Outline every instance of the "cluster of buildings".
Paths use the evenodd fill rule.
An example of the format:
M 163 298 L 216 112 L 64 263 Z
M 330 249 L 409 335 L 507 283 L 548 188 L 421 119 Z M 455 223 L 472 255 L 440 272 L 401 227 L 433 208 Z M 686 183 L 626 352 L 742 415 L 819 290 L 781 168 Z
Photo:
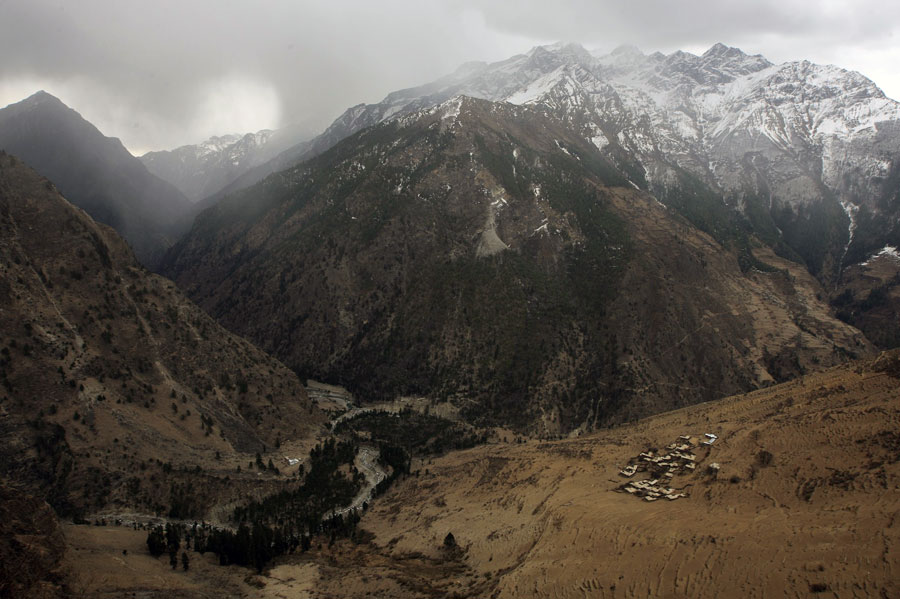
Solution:
M 673 500 L 688 496 L 685 492 L 670 488 L 660 484 L 658 479 L 651 479 L 647 480 L 642 480 L 632 481 L 623 486 L 623 490 L 631 494 L 641 497 L 646 501 L 651 502 L 663 498 Z
M 649 450 L 630 460 L 628 465 L 618 473 L 623 477 L 632 478 L 639 472 L 646 472 L 648 477 L 641 480 L 630 480 L 618 489 L 639 497 L 649 502 L 664 498 L 670 500 L 687 497 L 687 493 L 682 490 L 674 489 L 669 486 L 675 475 L 693 473 L 697 467 L 698 459 L 694 452 L 701 446 L 710 447 L 717 441 L 718 437 L 712 433 L 707 433 L 695 441 L 694 436 L 682 435 L 673 443 L 666 447 L 666 453 Z

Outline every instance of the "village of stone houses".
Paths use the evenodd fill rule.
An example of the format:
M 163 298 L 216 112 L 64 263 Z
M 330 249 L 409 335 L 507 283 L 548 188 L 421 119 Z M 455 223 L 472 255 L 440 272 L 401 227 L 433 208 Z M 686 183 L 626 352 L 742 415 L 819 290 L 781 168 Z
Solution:
M 651 502 L 664 498 L 671 501 L 688 496 L 686 489 L 677 489 L 670 487 L 675 476 L 693 473 L 697 467 L 709 454 L 712 447 L 718 439 L 716 434 L 706 433 L 702 436 L 681 435 L 677 440 L 666 447 L 668 453 L 658 452 L 654 449 L 650 449 L 629 460 L 628 464 L 618 474 L 630 480 L 616 489 Z M 707 469 L 711 474 L 719 470 L 719 463 L 710 463 Z M 646 478 L 638 480 L 632 479 L 639 472 L 646 473 Z M 701 457 L 696 454 L 701 451 L 705 452 Z

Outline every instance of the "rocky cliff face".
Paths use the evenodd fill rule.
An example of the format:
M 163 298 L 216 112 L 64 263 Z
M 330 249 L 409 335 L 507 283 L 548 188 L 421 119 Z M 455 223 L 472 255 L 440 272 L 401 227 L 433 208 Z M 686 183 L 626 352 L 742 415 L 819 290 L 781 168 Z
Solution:
M 133 253 L 114 231 L 91 220 L 83 211 L 67 202 L 50 181 L 41 177 L 9 154 L 0 153 L 0 386 L 0 472 L 4 478 L 46 499 L 61 515 L 76 515 L 112 505 L 139 507 L 146 511 L 181 511 L 181 517 L 203 515 L 205 487 L 227 494 L 228 484 L 200 473 L 220 470 L 234 477 L 234 467 L 282 442 L 312 436 L 324 420 L 293 373 L 243 339 L 229 333 L 179 293 L 171 282 L 148 272 L 135 261 Z
M 860 333 L 831 317 L 820 284 L 801 267 L 779 257 L 724 219 L 720 237 L 706 233 L 634 185 L 627 170 L 543 105 L 521 106 L 461 97 L 363 130 L 314 160 L 275 175 L 205 212 L 170 254 L 165 272 L 224 325 L 252 338 L 298 371 L 348 384 L 368 399 L 411 393 L 453 398 L 470 416 L 555 432 L 612 422 L 763 385 L 870 349 Z

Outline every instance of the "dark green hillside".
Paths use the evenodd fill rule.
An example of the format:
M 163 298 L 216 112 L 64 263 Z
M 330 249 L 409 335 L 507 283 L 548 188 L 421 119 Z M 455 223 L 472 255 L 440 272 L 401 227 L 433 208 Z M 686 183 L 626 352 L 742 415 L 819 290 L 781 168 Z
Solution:
M 361 131 L 311 161 L 279 173 L 205 211 L 168 257 L 165 272 L 225 326 L 249 337 L 303 375 L 345 384 L 366 400 L 388 399 L 400 394 L 418 394 L 456 401 L 471 420 L 568 430 L 585 423 L 607 422 L 630 412 L 647 376 L 659 382 L 670 376 L 683 383 L 653 386 L 643 400 L 654 406 L 688 403 L 747 388 L 753 376 L 738 375 L 743 360 L 762 359 L 729 347 L 758 345 L 743 323 L 739 339 L 720 328 L 692 364 L 659 345 L 628 346 L 620 342 L 642 325 L 643 311 L 628 306 L 678 301 L 699 306 L 732 301 L 734 318 L 743 319 L 733 284 L 722 281 L 752 269 L 774 271 L 753 256 L 751 238 L 721 203 L 694 201 L 707 190 L 688 186 L 670 200 L 683 200 L 697 228 L 634 188 L 610 160 L 543 110 L 462 98 L 430 110 Z M 673 317 L 661 323 L 661 338 L 679 340 L 702 324 L 703 310 L 673 310 Z M 686 285 L 673 291 L 646 282 L 684 276 Z M 689 392 L 707 372 L 730 373 L 720 380 L 702 380 L 701 392 Z M 660 227 L 674 234 L 672 242 L 654 240 Z M 707 230 L 715 246 L 698 239 Z M 711 274 L 694 266 L 713 263 Z M 643 278 L 626 285 L 627 276 Z

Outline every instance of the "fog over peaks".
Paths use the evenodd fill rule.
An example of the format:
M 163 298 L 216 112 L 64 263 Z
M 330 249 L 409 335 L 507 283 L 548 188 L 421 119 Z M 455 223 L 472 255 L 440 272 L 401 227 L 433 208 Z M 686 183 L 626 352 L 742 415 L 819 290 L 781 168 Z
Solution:
M 892 97 L 900 97 L 900 77 L 893 68 L 900 60 L 895 34 L 900 28 L 900 6 L 881 2 L 830 2 L 818 8 L 797 0 L 733 3 L 648 1 L 641 3 L 566 0 L 550 4 L 534 0 L 479 2 L 472 0 L 352 2 L 269 1 L 262 3 L 193 0 L 189 3 L 162 0 L 152 3 L 106 0 L 0 0 L 0 107 L 43 89 L 55 94 L 109 135 L 120 137 L 133 154 L 198 142 L 210 136 L 296 124 L 316 134 L 349 105 L 377 101 L 392 90 L 418 85 L 455 70 L 466 61 L 497 61 L 543 43 L 566 39 L 608 52 L 620 44 L 633 44 L 646 53 L 681 49 L 701 54 L 718 40 L 777 62 L 804 58 L 859 70 L 874 80 Z

